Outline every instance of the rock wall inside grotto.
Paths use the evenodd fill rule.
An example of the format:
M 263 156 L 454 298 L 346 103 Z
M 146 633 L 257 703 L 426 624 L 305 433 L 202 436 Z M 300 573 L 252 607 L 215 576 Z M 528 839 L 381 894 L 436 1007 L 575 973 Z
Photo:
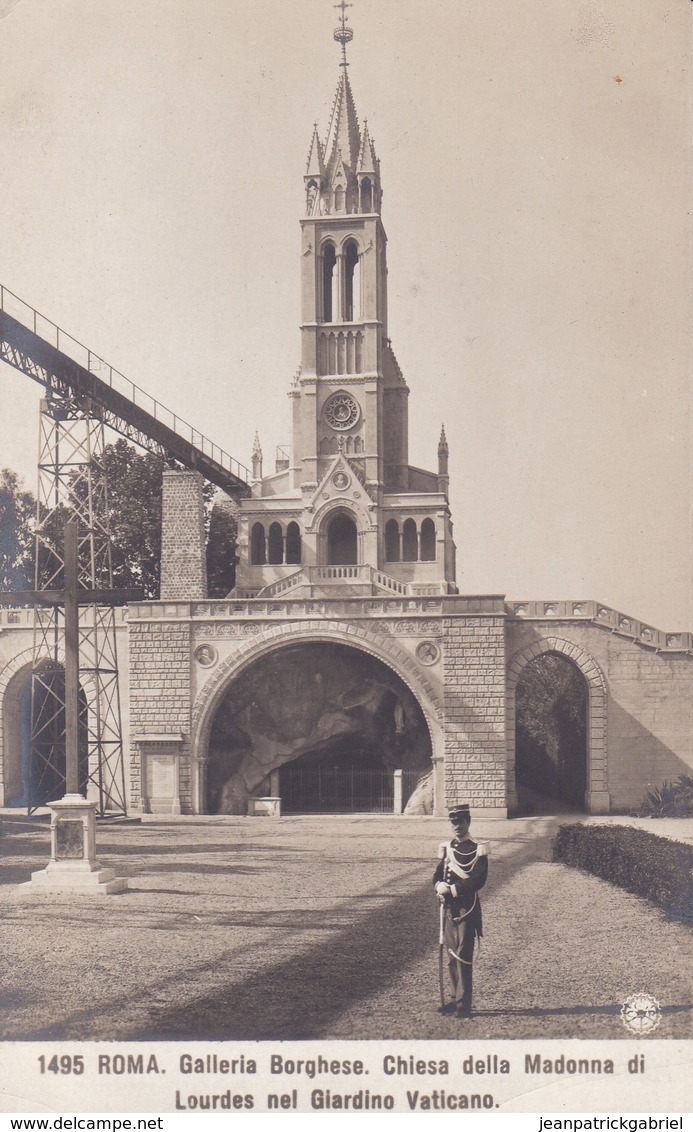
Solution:
M 215 715 L 209 747 L 207 810 L 211 813 L 245 814 L 249 795 L 267 793 L 269 773 L 290 762 L 308 768 L 415 770 L 425 773 L 431 769 L 431 745 L 428 727 L 418 702 L 402 680 L 382 662 L 359 650 L 334 644 L 318 643 L 283 647 L 258 660 L 230 685 Z

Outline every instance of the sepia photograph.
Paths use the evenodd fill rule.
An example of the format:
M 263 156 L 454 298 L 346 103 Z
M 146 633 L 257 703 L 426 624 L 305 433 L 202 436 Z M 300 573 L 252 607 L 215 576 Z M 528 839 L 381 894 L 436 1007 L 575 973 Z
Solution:
M 691 389 L 691 4 L 686 0 L 528 0 L 523 4 L 396 0 L 0 0 L 0 407 L 0 1112 L 399 1111 L 688 1111 L 693 1030 L 693 412 Z

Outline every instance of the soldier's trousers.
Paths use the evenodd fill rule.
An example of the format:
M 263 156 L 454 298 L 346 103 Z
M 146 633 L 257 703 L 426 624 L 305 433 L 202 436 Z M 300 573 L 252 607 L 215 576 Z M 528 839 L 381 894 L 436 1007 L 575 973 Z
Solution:
M 453 999 L 458 1007 L 471 1012 L 472 1004 L 473 972 L 472 965 L 476 932 L 470 916 L 459 923 L 455 923 L 447 907 L 444 914 L 443 929 L 444 945 L 448 960 L 448 967 Z

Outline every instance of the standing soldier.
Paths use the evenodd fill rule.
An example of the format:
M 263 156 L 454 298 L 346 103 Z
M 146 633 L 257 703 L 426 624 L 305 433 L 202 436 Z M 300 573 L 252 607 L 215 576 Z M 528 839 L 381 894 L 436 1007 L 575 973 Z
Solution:
M 432 880 L 441 905 L 441 963 L 443 949 L 448 957 L 448 966 L 452 992 L 452 1001 L 441 1004 L 441 1013 L 455 1013 L 458 1018 L 470 1017 L 472 1012 L 472 969 L 475 938 L 482 935 L 482 918 L 479 891 L 487 881 L 488 863 L 485 845 L 479 845 L 469 838 L 470 814 L 469 806 L 464 804 L 453 807 L 448 814 L 454 833 L 453 840 L 441 844 L 439 852 L 440 860 Z

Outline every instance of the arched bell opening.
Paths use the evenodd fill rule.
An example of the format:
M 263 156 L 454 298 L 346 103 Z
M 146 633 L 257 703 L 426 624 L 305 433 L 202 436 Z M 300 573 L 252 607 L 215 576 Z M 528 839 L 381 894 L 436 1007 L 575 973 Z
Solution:
M 350 322 L 359 320 L 361 316 L 361 300 L 360 261 L 358 247 L 355 241 L 351 240 L 346 243 L 344 255 L 345 289 L 344 320 Z M 346 369 L 350 372 L 354 372 L 354 364 Z
M 335 244 L 328 242 L 322 248 L 322 321 L 331 322 L 336 318 L 337 308 L 337 272 L 336 267 L 337 261 Z

